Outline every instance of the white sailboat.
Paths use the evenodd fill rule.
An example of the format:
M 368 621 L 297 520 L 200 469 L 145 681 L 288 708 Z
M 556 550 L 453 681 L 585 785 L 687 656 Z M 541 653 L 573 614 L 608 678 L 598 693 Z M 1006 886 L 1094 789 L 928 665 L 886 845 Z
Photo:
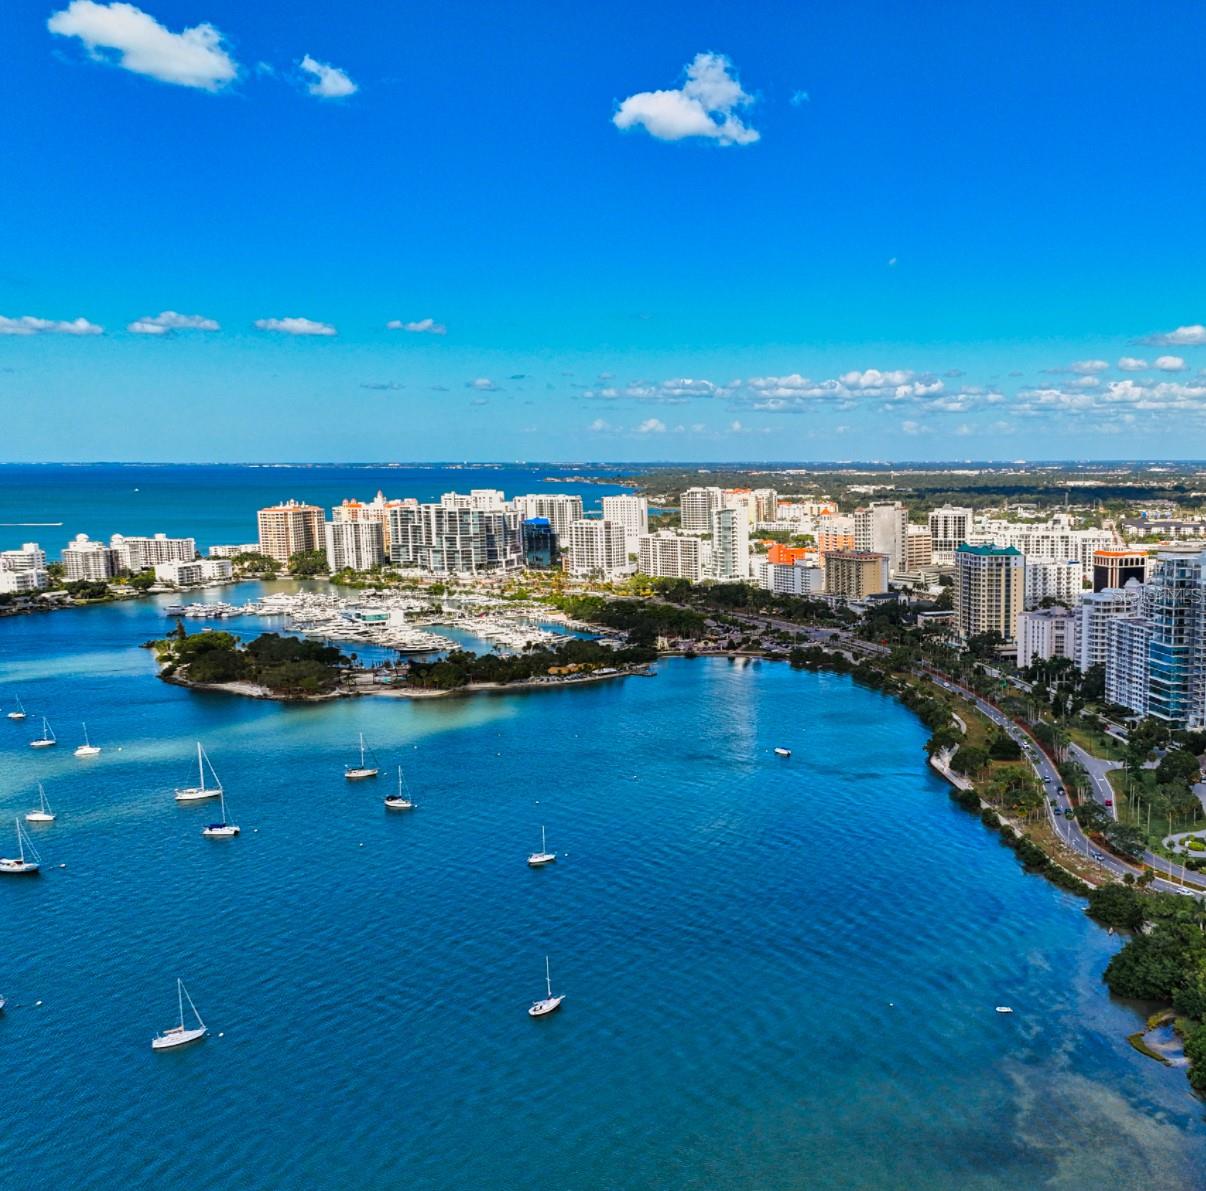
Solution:
M 399 764 L 397 768 L 398 784 L 398 789 L 396 794 L 388 796 L 384 799 L 384 804 L 387 809 L 399 811 L 413 809 L 416 805 L 409 797 L 405 787 L 402 768 Z
M 14 875 L 28 875 L 37 873 L 40 867 L 41 859 L 25 832 L 18 817 L 16 821 L 18 848 L 18 858 L 0 857 L 0 873 Z
M 182 802 L 202 800 L 221 796 L 222 788 L 219 780 L 200 742 L 197 742 L 197 757 L 199 780 L 198 785 L 193 787 L 176 788 L 175 793 L 175 801 Z M 211 786 L 207 786 L 205 768 L 207 765 L 215 783 Z
M 38 783 L 40 803 L 39 809 L 29 811 L 25 816 L 26 822 L 37 823 L 49 823 L 54 821 L 56 817 L 47 801 L 42 783 Z
M 530 867 L 539 867 L 556 861 L 556 854 L 548 852 L 546 843 L 545 828 L 542 824 L 541 832 L 542 842 L 540 851 L 530 854 L 528 858 L 527 862 Z
M 85 739 L 84 744 L 77 747 L 74 751 L 74 756 L 79 757 L 89 757 L 99 755 L 102 751 L 100 747 L 91 745 L 87 729 L 86 723 L 82 724 Z
M 219 822 L 209 824 L 202 829 L 203 836 L 211 838 L 230 838 L 236 836 L 241 832 L 239 826 L 227 821 L 224 793 L 220 787 L 218 793 L 220 804 L 221 818 Z
M 564 994 L 554 996 L 551 987 L 551 980 L 548 957 L 546 954 L 546 998 L 533 1002 L 528 1011 L 530 1017 L 537 1017 L 551 1014 L 559 1008 L 564 999 Z
M 54 746 L 57 742 L 57 739 L 45 716 L 42 716 L 42 736 L 30 741 L 30 747 L 35 748 L 45 748 Z
M 206 1036 L 207 1029 L 182 981 L 177 979 L 180 1018 L 179 1025 L 167 1028 L 152 1039 L 151 1045 L 154 1050 L 163 1050 L 181 1047 L 200 1040 Z M 195 1027 L 185 1027 L 184 1021 L 183 1004 L 186 998 L 197 1023 Z
M 18 695 L 16 699 L 17 708 L 7 713 L 7 718 L 15 721 L 24 720 L 27 714 L 21 701 Z
M 359 780 L 377 777 L 379 772 L 378 768 L 367 763 L 366 756 L 366 748 L 363 733 L 359 733 L 360 766 L 345 766 L 345 779 L 350 780 Z

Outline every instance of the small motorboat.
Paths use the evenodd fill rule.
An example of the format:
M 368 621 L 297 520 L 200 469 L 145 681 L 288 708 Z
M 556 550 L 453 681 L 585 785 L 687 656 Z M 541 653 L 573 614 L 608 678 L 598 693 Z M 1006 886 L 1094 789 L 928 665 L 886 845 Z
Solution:
M 780 746 L 778 746 L 773 749 L 775 755 L 782 757 L 790 757 L 792 754 L 790 749 Z
M 1013 1014 L 1013 1009 L 1008 1006 L 996 1006 L 995 1011 L 999 1014 Z

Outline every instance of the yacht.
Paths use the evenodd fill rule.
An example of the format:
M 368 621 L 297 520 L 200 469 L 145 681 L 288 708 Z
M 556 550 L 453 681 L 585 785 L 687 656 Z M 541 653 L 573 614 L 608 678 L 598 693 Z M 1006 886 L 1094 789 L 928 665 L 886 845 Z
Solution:
M 542 842 L 540 851 L 530 854 L 527 860 L 529 867 L 539 867 L 556 861 L 556 854 L 548 852 L 547 849 L 544 824 L 542 825 L 541 832 Z
M 17 708 L 7 713 L 7 718 L 14 721 L 24 720 L 26 717 L 26 712 L 19 697 L 16 700 Z
M 35 748 L 46 748 L 56 745 L 57 739 L 45 716 L 42 716 L 42 736 L 30 741 L 30 747 Z
M 47 802 L 42 783 L 38 783 L 38 787 L 40 803 L 39 809 L 29 811 L 25 816 L 26 822 L 37 823 L 49 823 L 54 821 L 56 817 Z
M 220 810 L 221 818 L 219 822 L 209 824 L 203 828 L 202 835 L 209 838 L 232 838 L 240 833 L 240 827 L 227 821 L 224 793 L 219 786 L 218 794 L 220 802 Z
M 385 809 L 398 811 L 414 809 L 415 804 L 409 797 L 405 787 L 402 768 L 399 764 L 397 771 L 398 781 L 398 789 L 396 794 L 388 796 L 384 799 Z
M 182 981 L 177 979 L 180 1019 L 179 1024 L 164 1030 L 152 1039 L 151 1045 L 153 1050 L 166 1050 L 185 1046 L 200 1040 L 206 1036 L 207 1029 Z M 196 1026 L 186 1028 L 184 1023 L 183 1002 L 187 999 L 196 1021 Z
M 176 788 L 175 793 L 175 801 L 182 802 L 202 800 L 222 796 L 222 787 L 211 764 L 199 741 L 197 747 L 197 759 L 199 775 L 199 784 L 194 787 Z M 207 765 L 215 783 L 211 786 L 207 786 L 205 769 Z
M 376 766 L 368 764 L 366 758 L 366 748 L 363 733 L 359 733 L 360 766 L 345 766 L 345 779 L 350 780 L 359 780 L 378 777 L 379 770 Z
M 16 821 L 18 848 L 18 858 L 0 857 L 0 873 L 14 875 L 32 875 L 39 871 L 41 859 L 25 832 L 18 817 Z
M 83 745 L 77 746 L 74 752 L 74 756 L 79 757 L 89 757 L 99 755 L 102 751 L 100 747 L 91 745 L 87 729 L 86 722 L 82 726 L 85 739 Z
M 555 1012 L 560 1006 L 564 999 L 564 994 L 553 996 L 551 988 L 551 980 L 548 957 L 546 954 L 546 997 L 532 1003 L 528 1011 L 529 1016 L 534 1017 L 544 1016 Z

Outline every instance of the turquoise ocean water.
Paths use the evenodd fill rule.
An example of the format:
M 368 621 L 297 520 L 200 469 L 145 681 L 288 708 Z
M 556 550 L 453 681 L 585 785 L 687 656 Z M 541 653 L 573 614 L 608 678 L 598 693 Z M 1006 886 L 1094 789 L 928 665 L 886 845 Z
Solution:
M 797 673 L 779 664 L 698 659 L 661 662 L 657 675 L 570 690 L 418 702 L 380 698 L 301 708 L 190 692 L 158 682 L 142 643 L 166 625 L 155 600 L 0 620 L 0 710 L 19 694 L 31 713 L 49 715 L 60 747 L 28 749 L 39 720 L 0 721 L 0 852 L 42 780 L 59 820 L 31 832 L 47 866 L 39 879 L 0 878 L 0 1048 L 6 1074 L 0 1110 L 0 1187 L 338 1188 L 949 1189 L 1200 1187 L 1206 1167 L 1206 1124 L 1182 1072 L 1158 1066 L 1126 1045 L 1137 1011 L 1109 999 L 1099 975 L 1120 941 L 1089 922 L 1079 901 L 1028 875 L 924 765 L 925 728 L 898 703 L 838 676 Z M 202 739 L 227 789 L 239 839 L 211 842 L 199 834 L 213 806 L 177 807 L 171 789 L 190 780 L 195 741 Z M 388 816 L 380 806 L 391 780 L 349 785 L 341 776 L 363 730 L 385 770 L 404 763 L 419 810 Z M 188 1052 L 152 1054 L 149 1038 L 175 1018 L 175 977 L 185 978 L 212 1035 Z M 548 1020 L 529 1020 L 547 953 L 564 1008 Z M 84 719 L 103 755 L 88 762 L 71 756 Z M 527 869 L 543 823 L 557 864 Z M 250 583 L 223 594 L 239 601 L 256 592 Z

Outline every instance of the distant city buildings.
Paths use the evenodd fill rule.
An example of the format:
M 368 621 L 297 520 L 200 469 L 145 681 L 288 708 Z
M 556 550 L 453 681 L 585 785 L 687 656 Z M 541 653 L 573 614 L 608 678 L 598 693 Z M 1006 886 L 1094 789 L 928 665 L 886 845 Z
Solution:
M 928 519 L 932 542 L 932 562 L 953 566 L 955 553 L 959 546 L 968 541 L 972 530 L 974 514 L 972 508 L 945 505 L 931 511 Z
M 195 539 L 191 537 L 171 538 L 161 532 L 150 536 L 125 536 L 117 533 L 110 537 L 110 546 L 115 573 L 126 571 L 135 573 L 155 566 L 160 563 L 178 561 L 192 561 L 197 555 Z
M 558 535 L 547 517 L 530 517 L 523 521 L 521 527 L 524 565 L 530 569 L 543 570 L 551 570 L 559 567 L 561 557 Z

